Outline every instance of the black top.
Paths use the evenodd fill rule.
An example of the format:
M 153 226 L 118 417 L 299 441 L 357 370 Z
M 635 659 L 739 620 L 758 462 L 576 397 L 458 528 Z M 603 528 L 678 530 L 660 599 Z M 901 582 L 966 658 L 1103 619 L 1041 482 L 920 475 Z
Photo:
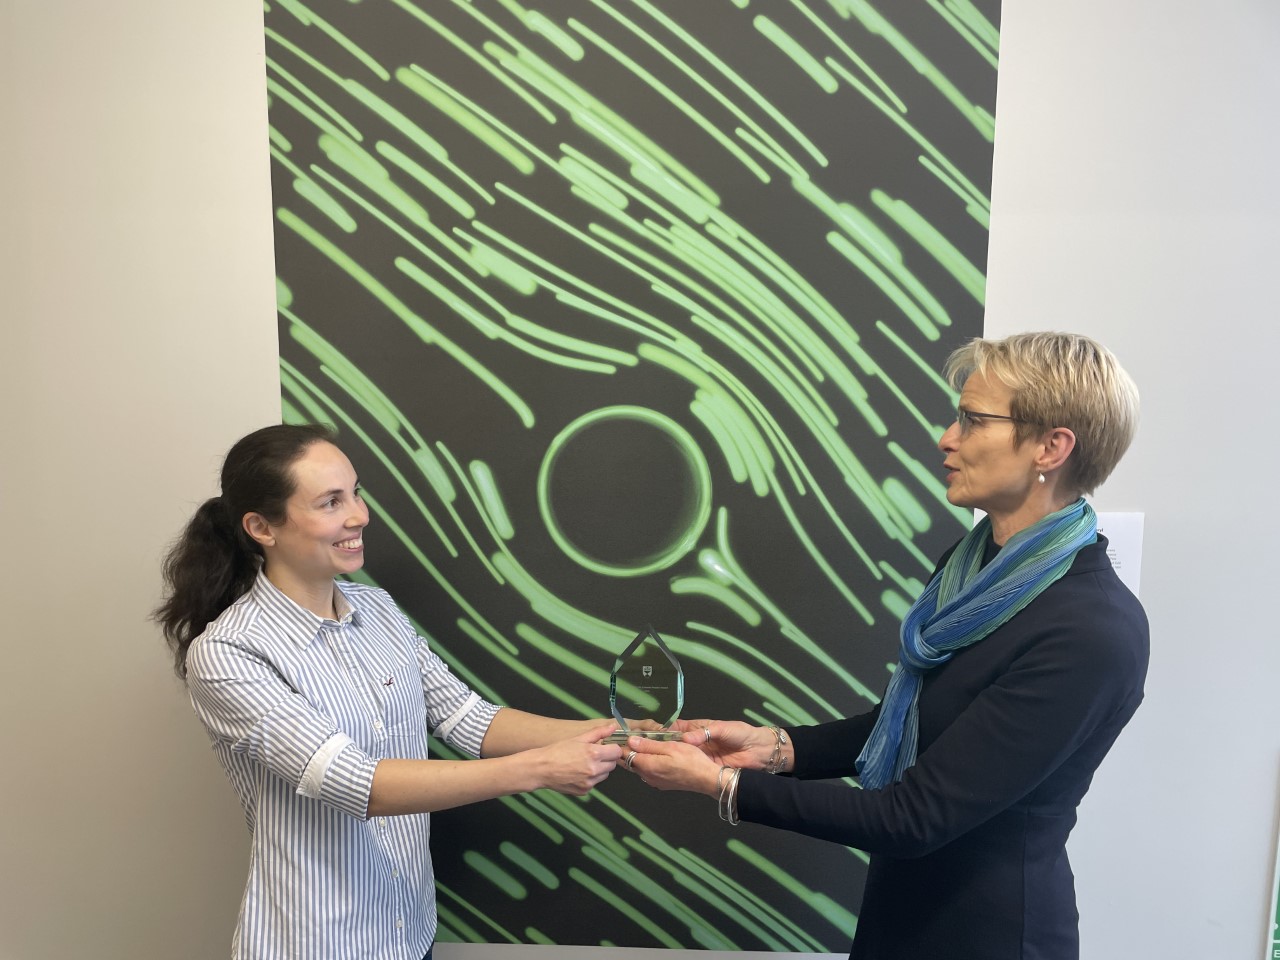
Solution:
M 860 960 L 967 960 L 1076 960 L 1079 953 L 1074 881 L 1064 846 L 1094 771 L 1142 700 L 1149 650 L 1148 624 L 1141 605 L 1116 576 L 1107 557 L 1105 537 L 1096 543 L 1080 550 L 1068 572 L 1004 625 L 925 675 L 920 698 L 918 759 L 899 782 L 875 791 L 810 781 L 850 776 L 880 709 L 854 718 L 789 730 L 797 754 L 794 778 L 744 770 L 739 787 L 740 818 L 863 849 L 872 856 L 851 957 Z

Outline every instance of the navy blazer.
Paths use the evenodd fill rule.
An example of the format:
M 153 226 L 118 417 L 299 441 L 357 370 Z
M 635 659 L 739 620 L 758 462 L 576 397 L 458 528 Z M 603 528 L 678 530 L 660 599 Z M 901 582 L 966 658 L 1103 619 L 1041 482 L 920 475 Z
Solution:
M 855 775 L 854 763 L 873 727 L 879 707 L 859 717 L 788 730 L 795 745 L 796 766 L 791 777 L 744 770 L 739 784 L 740 818 L 855 847 L 871 856 L 851 957 L 857 960 L 1077 960 L 1079 952 L 1074 880 L 1064 846 L 1095 770 L 1141 701 L 1149 654 L 1149 627 L 1140 603 L 1115 576 L 1103 537 L 1096 543 L 1080 550 L 1068 572 L 1004 625 L 925 676 L 919 703 L 918 758 L 899 783 L 873 791 L 814 781 Z

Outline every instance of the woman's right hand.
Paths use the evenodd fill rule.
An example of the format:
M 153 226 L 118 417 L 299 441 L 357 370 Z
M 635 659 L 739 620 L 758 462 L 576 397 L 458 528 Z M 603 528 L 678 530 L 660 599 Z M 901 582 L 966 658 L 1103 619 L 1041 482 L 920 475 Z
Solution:
M 706 755 L 720 765 L 744 769 L 758 770 L 764 768 L 773 751 L 776 741 L 771 729 L 753 726 L 741 721 L 698 720 L 676 720 L 671 726 L 683 734 L 682 741 L 697 747 Z
M 599 743 L 616 730 L 616 724 L 611 721 L 571 739 L 528 751 L 530 758 L 534 761 L 538 788 L 547 788 L 573 796 L 583 796 L 609 776 L 624 753 L 622 745 Z

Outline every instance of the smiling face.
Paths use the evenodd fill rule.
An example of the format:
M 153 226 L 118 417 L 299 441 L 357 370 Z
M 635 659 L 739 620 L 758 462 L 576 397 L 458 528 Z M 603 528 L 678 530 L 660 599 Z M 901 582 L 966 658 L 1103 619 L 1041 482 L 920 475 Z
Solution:
M 1043 451 L 1042 443 L 1034 438 L 1015 446 L 1015 424 L 1008 420 L 964 416 L 982 413 L 1009 416 L 1013 395 L 1011 389 L 999 381 L 974 372 L 965 383 L 959 405 L 965 425 L 958 421 L 949 426 L 938 443 L 945 456 L 947 499 L 956 506 L 981 509 L 990 515 L 997 534 L 997 542 L 1033 522 L 1048 512 L 1041 502 L 1037 463 Z
M 274 526 L 255 514 L 245 517 L 259 517 L 258 530 L 248 529 L 263 547 L 266 575 L 281 591 L 304 607 L 325 615 L 331 615 L 333 578 L 362 568 L 364 560 L 362 532 L 369 522 L 369 513 L 359 492 L 358 478 L 350 461 L 336 446 L 326 442 L 312 443 L 290 469 L 296 486 L 288 501 L 285 523 Z

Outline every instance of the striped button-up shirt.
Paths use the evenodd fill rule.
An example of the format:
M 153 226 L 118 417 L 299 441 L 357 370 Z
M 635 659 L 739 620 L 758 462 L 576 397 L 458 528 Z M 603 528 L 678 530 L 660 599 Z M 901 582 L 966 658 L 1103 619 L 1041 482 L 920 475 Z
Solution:
M 428 758 L 428 729 L 464 752 L 478 757 L 482 739 L 499 707 L 484 701 L 449 671 L 383 590 L 339 581 L 337 621 L 319 617 L 288 599 L 261 572 L 251 590 L 224 611 L 191 645 L 187 658 L 187 678 L 193 705 L 241 802 L 252 838 L 250 870 L 233 945 L 236 960 L 347 960 L 420 960 L 434 939 L 436 915 L 427 814 L 366 819 L 375 765 L 382 758 Z

